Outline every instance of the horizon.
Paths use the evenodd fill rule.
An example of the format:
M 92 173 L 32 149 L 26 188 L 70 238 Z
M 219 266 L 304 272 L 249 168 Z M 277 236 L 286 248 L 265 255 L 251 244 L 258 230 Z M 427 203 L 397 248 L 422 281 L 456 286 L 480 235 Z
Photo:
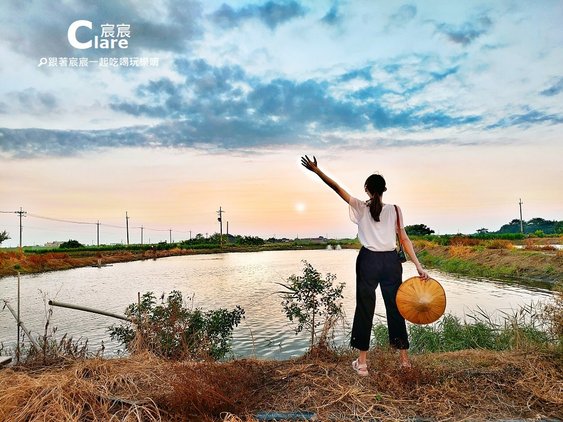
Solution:
M 113 226 L 124 226 L 126 210 L 138 241 L 140 225 L 148 229 L 144 239 L 168 240 L 170 228 L 179 235 L 219 232 L 216 211 L 222 206 L 230 232 L 263 237 L 307 237 L 354 238 L 358 230 L 348 217 L 347 205 L 300 164 L 300 155 L 316 155 L 320 167 L 353 195 L 364 199 L 363 182 L 374 171 L 386 177 L 388 189 L 382 201 L 401 205 L 405 225 L 424 224 L 439 233 L 473 234 L 482 227 L 492 231 L 519 217 L 519 199 L 523 200 L 523 219 L 563 220 L 563 130 L 563 3 L 553 0 L 539 2 L 485 1 L 463 4 L 441 1 L 405 3 L 277 0 L 263 1 L 196 1 L 162 0 L 149 4 L 135 0 L 116 2 L 57 1 L 30 5 L 9 1 L 0 12 L 0 71 L 4 83 L 0 88 L 0 229 L 11 236 L 1 247 L 19 245 L 18 216 L 10 213 L 22 209 L 30 214 L 24 220 L 24 245 L 75 239 L 89 244 L 96 241 L 96 221 L 107 225 L 99 243 L 119 243 L 126 235 Z M 32 215 L 76 222 L 64 224 Z M 113 40 L 113 48 L 103 48 L 103 40 Z

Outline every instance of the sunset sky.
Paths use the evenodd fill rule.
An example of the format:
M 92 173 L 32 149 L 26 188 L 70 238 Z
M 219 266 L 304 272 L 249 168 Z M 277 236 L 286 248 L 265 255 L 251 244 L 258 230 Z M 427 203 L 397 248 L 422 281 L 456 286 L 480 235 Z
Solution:
M 301 154 L 316 155 L 322 168 L 356 196 L 364 198 L 363 182 L 370 173 L 380 172 L 389 184 L 383 201 L 401 205 L 406 224 L 424 223 L 439 233 L 472 233 L 483 227 L 492 231 L 519 216 L 518 201 L 522 197 L 524 218 L 563 219 L 563 1 L 431 1 L 417 2 L 361 1 L 118 1 L 54 0 L 33 3 L 7 0 L 0 11 L 0 231 L 7 230 L 12 238 L 1 246 L 16 246 L 19 240 L 18 217 L 12 212 L 24 208 L 24 244 L 30 245 L 73 238 L 88 244 L 96 241 L 96 221 L 102 222 L 100 243 L 125 242 L 125 211 L 130 215 L 131 243 L 140 242 L 140 226 L 145 227 L 144 242 L 168 240 L 171 228 L 173 240 L 219 231 L 216 212 L 221 205 L 231 233 L 269 237 L 355 237 L 356 229 L 348 217 L 347 205 L 299 164 Z M 114 39 L 128 39 L 128 48 L 76 49 L 69 42 L 66 31 L 78 19 L 92 22 L 92 30 L 82 26 L 75 34 L 80 43 L 103 38 L 102 25 L 112 25 Z M 128 35 L 117 36 L 117 26 L 130 29 Z M 74 66 L 82 57 L 89 66 Z

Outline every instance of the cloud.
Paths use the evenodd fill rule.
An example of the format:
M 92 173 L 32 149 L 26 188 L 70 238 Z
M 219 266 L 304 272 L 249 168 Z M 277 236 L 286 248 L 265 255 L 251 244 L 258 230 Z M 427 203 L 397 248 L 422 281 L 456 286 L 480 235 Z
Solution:
M 15 113 L 34 114 L 47 114 L 56 111 L 59 106 L 59 102 L 53 94 L 49 92 L 42 92 L 32 88 L 28 88 L 17 92 L 9 92 L 5 94 L 7 102 L 0 103 L 0 113 L 17 112 Z
M 133 146 L 144 147 L 198 147 L 205 145 L 228 150 L 242 150 L 291 144 L 316 144 L 327 132 L 358 133 L 389 129 L 412 130 L 425 130 L 473 125 L 481 121 L 481 115 L 457 115 L 450 111 L 438 109 L 430 103 L 417 101 L 417 106 L 409 106 L 409 101 L 402 101 L 400 109 L 385 98 L 389 94 L 399 95 L 407 100 L 415 89 L 420 90 L 454 72 L 450 67 L 443 70 L 426 71 L 424 78 L 406 87 L 396 83 L 398 91 L 387 88 L 379 81 L 371 79 L 371 66 L 365 66 L 328 79 L 312 79 L 298 81 L 282 78 L 265 81 L 248 74 L 240 66 L 214 66 L 203 60 L 177 59 L 174 69 L 183 79 L 180 83 L 165 76 L 142 84 L 137 87 L 134 98 L 115 98 L 109 107 L 115 112 L 160 119 L 162 123 L 151 126 L 126 127 L 113 130 L 75 131 L 29 129 L 0 129 L 0 150 L 5 154 L 25 157 L 40 155 L 65 155 L 93 149 Z M 56 106 L 56 101 L 40 103 L 41 93 L 29 92 L 21 96 L 21 101 Z M 349 81 L 361 78 L 368 86 L 350 86 Z M 412 69 L 407 69 L 406 80 Z
M 405 4 L 400 7 L 397 12 L 390 16 L 388 24 L 388 27 L 400 27 L 404 26 L 414 18 L 417 13 L 417 9 L 415 5 Z
M 535 110 L 530 110 L 525 113 L 519 114 L 514 114 L 501 119 L 493 125 L 489 125 L 486 129 L 502 128 L 512 126 L 517 126 L 528 127 L 539 124 L 559 124 L 563 123 L 563 115 L 557 114 L 548 114 Z
M 70 24 L 76 20 L 83 19 L 91 21 L 93 25 L 91 36 L 100 34 L 102 24 L 130 24 L 131 35 L 129 41 L 129 47 L 126 51 L 128 56 L 139 54 L 144 50 L 181 52 L 186 50 L 189 43 L 201 35 L 201 7 L 198 2 L 189 0 L 164 0 L 156 5 L 152 3 L 142 3 L 129 0 L 110 2 L 94 2 L 86 0 L 67 1 L 61 0 L 54 0 L 47 2 L 36 2 L 32 5 L 25 5 L 21 2 L 13 1 L 2 4 L 3 11 L 0 20 L 0 38 L 11 50 L 35 59 L 48 56 L 59 57 L 78 56 L 101 57 L 122 55 L 123 51 L 118 49 L 110 50 L 93 49 L 82 50 L 74 49 L 68 42 L 67 31 Z M 85 40 L 90 29 L 80 28 L 77 35 Z
M 273 30 L 278 26 L 292 19 L 305 15 L 305 9 L 296 1 L 279 2 L 273 1 L 269 1 L 261 5 L 253 4 L 236 9 L 226 4 L 224 4 L 210 16 L 212 21 L 219 26 L 227 29 L 236 27 L 248 20 L 257 19 Z
M 335 3 L 330 9 L 323 17 L 321 20 L 324 24 L 331 25 L 331 26 L 339 24 L 342 22 L 343 18 L 342 14 L 339 12 L 339 8 L 337 3 Z
M 563 91 L 563 77 L 562 77 L 557 81 L 553 84 L 553 85 L 546 89 L 541 91 L 540 94 L 544 96 L 553 96 L 557 95 Z
M 450 41 L 464 46 L 468 45 L 484 34 L 487 33 L 492 26 L 492 20 L 487 16 L 483 15 L 470 22 L 466 22 L 460 26 L 456 26 L 444 23 L 438 24 L 436 26 L 437 31 L 447 36 Z

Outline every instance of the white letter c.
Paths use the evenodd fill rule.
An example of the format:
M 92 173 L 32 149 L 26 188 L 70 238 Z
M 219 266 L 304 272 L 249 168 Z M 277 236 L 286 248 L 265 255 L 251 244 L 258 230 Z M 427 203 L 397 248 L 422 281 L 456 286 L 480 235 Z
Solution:
M 69 26 L 67 34 L 68 40 L 71 46 L 77 49 L 87 49 L 92 47 L 92 41 L 82 42 L 78 41 L 76 34 L 78 27 L 86 27 L 92 30 L 92 22 L 85 20 L 77 20 Z

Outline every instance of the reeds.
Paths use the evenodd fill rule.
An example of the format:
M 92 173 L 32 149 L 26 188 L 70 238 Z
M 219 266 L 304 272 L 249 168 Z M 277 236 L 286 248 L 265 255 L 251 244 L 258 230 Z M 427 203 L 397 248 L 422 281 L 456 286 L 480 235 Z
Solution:
M 411 352 L 418 353 L 450 352 L 470 349 L 483 349 L 500 351 L 515 350 L 545 349 L 551 347 L 559 347 L 561 339 L 552 328 L 554 323 L 546 312 L 546 305 L 532 303 L 510 313 L 501 311 L 499 318 L 494 318 L 480 308 L 468 315 L 463 321 L 458 317 L 448 314 L 432 325 L 409 325 L 408 329 L 410 334 Z M 387 327 L 382 324 L 376 324 L 373 329 L 373 341 L 376 346 L 383 347 L 388 347 L 388 334 Z M 557 324 L 561 325 L 562 314 L 560 301 L 549 305 L 554 309 L 552 318 L 559 318 Z

